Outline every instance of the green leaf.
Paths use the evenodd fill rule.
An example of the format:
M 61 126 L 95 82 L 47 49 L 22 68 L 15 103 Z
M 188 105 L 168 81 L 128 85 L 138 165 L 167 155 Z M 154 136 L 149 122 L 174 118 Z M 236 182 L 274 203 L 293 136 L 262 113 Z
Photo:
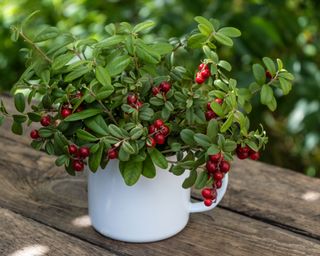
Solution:
M 45 127 L 39 129 L 39 133 L 40 137 L 45 138 L 52 137 L 50 136 L 54 135 L 54 131 L 50 128 L 43 128 Z
M 294 80 L 294 76 L 290 73 L 286 71 L 282 71 L 284 72 L 280 72 L 278 75 L 278 76 L 286 79 L 291 81 Z
M 14 121 L 20 123 L 24 123 L 27 119 L 27 117 L 23 115 L 12 115 Z
M 108 131 L 109 131 L 106 123 L 102 116 L 103 115 L 97 115 L 91 118 L 87 118 L 89 119 L 84 120 L 85 125 L 91 130 L 99 135 L 105 136 L 109 134 Z
M 213 141 L 215 141 L 218 133 L 218 124 L 217 120 L 213 119 L 209 121 L 207 128 L 207 134 L 209 138 Z
M 25 98 L 23 93 L 18 93 L 14 95 L 14 101 L 15 107 L 19 112 L 23 113 L 25 109 Z
M 87 66 L 81 66 L 77 68 L 72 71 L 65 76 L 64 81 L 64 82 L 69 83 L 67 82 L 71 82 L 76 79 L 83 76 L 84 75 L 90 71 L 92 71 L 90 70 L 92 69 Z
M 15 121 L 12 123 L 11 130 L 14 134 L 21 135 L 23 134 L 23 128 L 21 124 L 22 123 L 15 122 Z
M 208 180 L 208 175 L 207 171 L 201 171 L 197 176 L 197 178 L 195 182 L 195 188 L 197 189 L 201 189 L 205 187 Z
M 172 45 L 171 45 L 168 43 L 159 43 L 157 42 L 156 44 L 152 45 L 150 45 L 150 49 L 152 49 L 152 50 L 157 52 L 160 55 L 164 55 L 170 53 L 173 49 Z
M 125 141 L 123 142 L 121 148 L 122 146 L 123 150 L 129 154 L 134 154 L 136 153 L 135 150 L 128 141 Z
M 248 140 L 246 140 L 245 143 L 247 145 L 253 150 L 256 151 L 260 150 L 259 149 L 256 143 L 252 141 Z
M 136 52 L 138 56 L 138 57 L 147 62 L 153 64 L 157 64 L 160 60 L 160 56 L 157 52 L 153 51 L 145 45 L 141 44 L 137 44 L 136 47 Z
M 188 38 L 188 47 L 193 48 L 198 48 L 202 47 L 202 45 L 207 39 L 208 38 L 200 33 L 196 33 L 198 34 L 194 34 Z
M 147 155 L 145 161 L 144 159 L 143 166 L 142 175 L 148 178 L 154 178 L 156 175 L 156 169 L 149 155 Z
M 200 24 L 205 25 L 203 26 L 207 27 L 207 30 L 214 31 L 214 28 L 211 22 L 207 19 L 201 16 L 197 16 L 193 19 Z
M 214 38 L 220 43 L 226 46 L 230 46 L 229 47 L 233 46 L 233 42 L 231 38 L 228 37 L 221 33 L 218 32 L 214 34 Z
M 132 129 L 129 134 L 131 139 L 133 140 L 137 140 L 138 139 L 143 135 L 144 129 L 141 127 L 136 127 Z
M 38 34 L 37 35 L 33 40 L 35 42 L 40 42 L 55 38 L 59 35 L 59 29 L 55 27 L 46 27 Z
M 272 111 L 276 111 L 275 110 L 277 107 L 277 103 L 275 97 L 272 97 L 272 100 L 267 104 L 268 108 Z
M 77 113 L 74 113 L 63 120 L 69 122 L 74 121 L 83 120 L 96 115 L 100 114 L 102 111 L 103 113 L 102 109 L 86 109 L 82 111 Z
M 219 66 L 223 68 L 228 71 L 231 71 L 232 69 L 232 67 L 230 63 L 226 61 L 222 60 L 221 59 L 218 63 L 218 67 Z
M 195 134 L 192 130 L 188 129 L 184 129 L 180 132 L 180 136 L 184 143 L 186 143 L 188 145 L 193 145 L 195 144 L 194 135 Z
M 45 145 L 45 150 L 48 155 L 54 155 L 55 151 L 54 150 L 54 146 L 51 141 L 47 141 Z
M 261 103 L 266 105 L 272 101 L 273 95 L 273 91 L 271 87 L 269 85 L 265 84 L 262 86 L 261 93 L 260 97 Z
M 175 142 L 171 144 L 170 147 L 173 152 L 179 152 L 181 149 L 181 144 L 177 142 Z
M 120 128 L 113 124 L 110 124 L 108 127 L 110 134 L 118 138 L 122 138 L 121 139 L 125 137 L 126 137 L 126 136 Z
M 222 106 L 215 101 L 212 101 L 210 105 L 212 109 L 218 116 L 222 117 L 224 116 L 224 112 L 223 111 Z
M 0 115 L 0 127 L 4 122 L 4 116 Z
M 52 67 L 53 70 L 57 70 L 64 67 L 71 59 L 75 56 L 74 53 L 69 52 L 67 53 L 66 53 L 57 57 L 53 60 Z
M 64 153 L 64 150 L 67 145 L 68 145 L 68 141 L 67 140 L 61 132 L 55 132 L 54 135 L 54 145 L 55 153 L 58 155 L 60 155 Z
M 111 95 L 114 91 L 114 89 L 112 85 L 108 85 L 110 86 L 104 86 L 97 91 L 99 92 L 96 92 L 96 98 L 97 100 L 101 100 L 105 99 Z
M 202 34 L 206 36 L 209 36 L 211 34 L 213 30 L 209 27 L 203 24 L 199 24 L 198 27 L 198 28 L 201 33 Z
M 141 120 L 150 121 L 154 116 L 154 112 L 152 108 L 144 108 L 140 110 L 139 113 L 139 117 Z
M 290 92 L 292 88 L 292 84 L 287 80 L 281 77 L 279 77 L 280 87 L 284 95 L 286 95 Z
M 231 127 L 233 120 L 234 117 L 232 113 L 223 124 L 220 129 L 220 130 L 223 134 L 225 132 Z
M 199 133 L 195 133 L 193 137 L 197 144 L 205 148 L 211 147 L 210 146 L 212 143 L 211 138 L 206 135 Z
M 174 107 L 172 103 L 170 101 L 166 101 L 165 104 L 165 109 L 166 107 L 168 111 L 173 112 L 174 111 Z
M 44 84 L 48 85 L 50 80 L 50 71 L 46 69 L 47 70 L 43 70 L 40 74 L 41 79 Z
M 276 73 L 276 68 L 274 63 L 273 60 L 268 57 L 264 57 L 263 60 L 264 63 L 267 69 L 272 75 L 273 77 Z
M 107 68 L 111 77 L 113 77 L 123 72 L 130 63 L 131 61 L 130 57 L 128 55 L 125 55 L 121 56 L 117 56 L 117 57 L 113 59 L 108 63 L 106 68 Z
M 96 68 L 96 74 L 95 74 L 97 79 L 103 86 L 107 86 L 111 88 L 113 88 L 111 84 L 111 78 L 108 69 L 103 68 L 103 67 L 98 65 Z
M 191 170 L 190 173 L 189 177 L 185 179 L 182 185 L 182 187 L 186 189 L 192 187 L 194 184 L 197 178 L 197 172 L 195 170 Z
M 142 172 L 143 166 L 143 162 L 139 161 L 129 161 L 122 163 L 123 167 L 121 169 L 120 167 L 121 173 L 122 175 L 126 184 L 126 185 L 131 186 L 135 184 L 139 179 Z
M 69 156 L 67 155 L 61 155 L 55 160 L 55 164 L 58 166 L 61 166 L 67 163 L 69 159 Z
M 208 148 L 207 153 L 209 155 L 214 155 L 220 152 L 221 151 L 219 147 L 217 145 L 213 144 Z
M 282 70 L 283 68 L 283 64 L 281 60 L 282 59 L 277 58 L 277 60 L 278 70 Z
M 33 140 L 31 143 L 31 147 L 37 150 L 41 150 L 42 147 L 44 143 L 44 141 L 40 140 Z
M 115 35 L 113 36 L 103 40 L 95 45 L 96 48 L 107 49 L 112 47 L 124 41 L 124 37 L 121 35 Z
M 241 31 L 233 27 L 224 27 L 220 29 L 219 28 L 218 32 L 223 34 L 224 35 L 230 37 L 237 37 L 241 36 Z
M 265 70 L 262 65 L 258 64 L 253 64 L 252 68 L 253 72 L 253 74 L 257 83 L 261 85 L 263 85 L 265 82 L 266 77 L 265 74 Z
M 122 161 L 128 161 L 130 158 L 130 154 L 126 152 L 123 148 L 124 147 L 120 147 L 119 154 L 119 160 Z
M 154 148 L 152 149 L 148 149 L 148 153 L 150 156 L 154 164 L 159 167 L 163 169 L 167 169 L 168 167 L 168 162 L 165 157 L 161 152 Z
M 135 26 L 134 27 L 132 32 L 134 33 L 143 32 L 147 32 L 149 31 L 156 25 L 154 21 L 148 20 L 150 21 L 145 21 L 141 23 L 140 23 Z
M 81 129 L 78 129 L 76 132 L 77 137 L 82 140 L 89 142 L 93 142 L 98 140 L 98 138 L 86 131 Z
M 223 151 L 227 152 L 231 152 L 235 150 L 237 146 L 237 143 L 233 141 L 227 139 L 224 143 L 223 147 Z
M 99 148 L 96 152 L 89 155 L 89 167 L 92 172 L 96 172 L 100 164 L 102 158 L 104 147 L 102 143 L 100 143 Z

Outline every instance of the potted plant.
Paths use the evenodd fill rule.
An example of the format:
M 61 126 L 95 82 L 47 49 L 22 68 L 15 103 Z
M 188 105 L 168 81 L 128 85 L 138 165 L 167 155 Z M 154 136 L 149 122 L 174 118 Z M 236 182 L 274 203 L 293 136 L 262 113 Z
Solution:
M 234 44 L 232 38 L 240 36 L 240 31 L 232 27 L 220 27 L 218 20 L 195 17 L 199 27 L 183 38 L 166 40 L 153 36 L 151 42 L 148 33 L 155 24 L 151 21 L 146 21 L 135 26 L 125 22 L 107 25 L 105 38 L 101 40 L 90 38 L 78 39 L 68 32 L 62 32 L 54 27 L 46 27 L 35 36 L 27 35 L 24 30 L 25 22 L 12 28 L 14 40 L 22 39 L 31 47 L 24 50 L 27 60 L 27 68 L 13 88 L 15 106 L 19 114 L 9 114 L 1 102 L 2 121 L 5 116 L 13 118 L 12 132 L 22 134 L 22 124 L 40 123 L 41 128 L 32 130 L 30 134 L 32 147 L 57 157 L 55 163 L 59 166 L 63 166 L 71 176 L 88 169 L 89 214 L 93 225 L 100 233 L 119 240 L 135 242 L 155 241 L 172 236 L 184 228 L 188 221 L 189 213 L 212 209 L 219 203 L 226 190 L 231 161 L 234 155 L 241 159 L 249 158 L 257 160 L 268 139 L 263 128 L 251 131 L 248 115 L 251 110 L 251 99 L 260 94 L 261 103 L 273 111 L 277 108 L 274 93 L 286 95 L 291 89 L 293 77 L 284 67 L 280 59 L 274 61 L 266 57 L 260 63 L 252 66 L 254 81 L 247 87 L 237 87 L 237 81 L 228 75 L 232 68 L 229 62 L 218 57 L 219 46 L 230 47 Z M 190 203 L 190 190 L 192 186 L 203 191 L 204 202 Z M 201 54 L 198 62 L 186 67 L 180 54 Z M 26 109 L 26 101 L 31 108 Z

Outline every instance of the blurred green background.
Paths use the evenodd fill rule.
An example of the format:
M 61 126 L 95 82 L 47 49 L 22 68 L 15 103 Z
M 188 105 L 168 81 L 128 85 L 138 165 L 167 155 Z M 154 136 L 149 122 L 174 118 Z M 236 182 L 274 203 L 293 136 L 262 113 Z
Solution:
M 245 0 L 158 0 L 152 1 L 134 0 L 2 0 L 0 3 L 0 91 L 9 90 L 24 69 L 23 54 L 18 50 L 26 45 L 21 41 L 14 43 L 10 40 L 10 25 L 15 24 L 36 9 L 41 11 L 33 20 L 28 33 L 30 34 L 44 23 L 57 26 L 63 30 L 69 30 L 79 37 L 90 35 L 98 38 L 104 34 L 104 24 L 111 22 L 127 21 L 135 23 L 147 19 L 155 20 L 158 25 L 154 32 L 166 37 L 179 37 L 196 27 L 192 17 L 199 15 L 216 18 L 220 20 L 223 26 L 234 26 L 240 29 L 243 34 L 241 38 L 236 40 L 235 49 L 221 48 L 220 53 L 223 58 L 229 59 L 233 66 L 232 76 L 238 79 L 241 85 L 246 86 L 253 80 L 250 73 L 252 63 L 266 56 L 273 58 L 280 57 L 284 62 L 288 70 L 294 74 L 296 78 L 293 90 L 290 95 L 284 98 L 278 97 L 278 110 L 274 113 L 270 113 L 266 108 L 259 105 L 258 98 L 251 116 L 256 125 L 263 122 L 269 134 L 270 141 L 263 155 L 262 161 L 289 168 L 306 174 L 310 176 L 320 176 L 320 53 L 320 36 L 319 32 L 320 22 L 320 1 L 303 0 Z M 197 58 L 193 63 L 199 63 Z M 191 56 L 189 61 L 193 61 Z

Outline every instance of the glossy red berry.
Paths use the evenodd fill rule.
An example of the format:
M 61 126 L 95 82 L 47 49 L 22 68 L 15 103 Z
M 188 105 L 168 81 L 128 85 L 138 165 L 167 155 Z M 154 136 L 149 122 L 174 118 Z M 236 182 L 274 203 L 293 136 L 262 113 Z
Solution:
M 84 158 L 88 157 L 90 154 L 90 149 L 87 147 L 81 147 L 78 152 L 79 157 Z
M 159 133 L 155 135 L 154 138 L 157 144 L 162 145 L 165 143 L 165 136 L 162 134 Z
M 255 151 L 250 151 L 250 154 L 249 155 L 252 160 L 258 160 L 260 157 L 260 153 Z
M 243 153 L 237 152 L 237 157 L 242 160 L 248 158 L 249 154 L 247 153 Z
M 222 187 L 222 180 L 217 180 L 217 182 L 216 180 L 214 184 L 217 189 L 218 189 Z
M 136 103 L 138 99 L 136 95 L 134 94 L 129 94 L 127 97 L 127 103 L 130 105 L 132 105 Z
M 210 199 L 205 199 L 204 202 L 205 206 L 209 207 L 210 206 L 212 205 L 212 200 Z
M 165 136 L 167 136 L 170 132 L 170 130 L 168 126 L 167 125 L 163 125 L 160 129 L 160 133 L 164 135 Z
M 72 155 L 73 155 L 77 154 L 78 150 L 76 145 L 72 144 L 73 145 L 69 145 L 68 148 L 68 152 Z
M 209 157 L 212 162 L 216 162 L 221 161 L 219 160 L 223 157 L 222 156 L 221 152 L 218 153 L 214 155 L 210 155 Z
M 152 93 L 155 97 L 160 91 L 159 87 L 153 87 L 152 89 Z
M 118 152 L 116 148 L 110 148 L 107 153 L 107 157 L 110 159 L 116 159 L 118 156 Z
M 159 119 L 158 119 L 154 121 L 154 124 L 155 128 L 159 129 L 160 128 L 164 125 L 164 124 L 163 120 Z
M 230 170 L 230 165 L 228 161 L 222 160 L 220 163 L 219 167 L 221 172 L 226 173 Z
M 212 194 L 212 190 L 208 188 L 204 188 L 201 193 L 203 197 L 203 198 L 208 199 L 213 199 L 212 196 L 213 198 Z
M 162 82 L 159 87 L 162 92 L 167 93 L 171 88 L 171 84 L 170 83 L 165 81 L 166 82 Z
M 242 145 L 238 145 L 236 151 L 238 153 L 242 153 L 240 154 L 245 153 L 249 153 L 250 149 L 247 145 L 243 147 L 240 146 Z
M 38 130 L 35 129 L 30 132 L 30 137 L 33 139 L 38 139 L 40 136 Z
M 211 161 L 207 161 L 206 166 L 207 171 L 210 173 L 214 173 L 216 170 L 216 164 L 215 163 Z
M 152 137 L 148 137 L 146 141 L 146 146 L 152 148 L 156 146 L 156 140 Z
M 222 180 L 224 175 L 222 174 L 224 173 L 217 171 L 219 172 L 215 172 L 213 177 L 215 181 L 220 180 Z
M 214 111 L 210 110 L 209 110 L 205 112 L 205 116 L 207 121 L 208 121 L 217 117 Z
M 72 109 L 68 108 L 62 108 L 61 111 L 61 115 L 64 119 L 65 118 L 72 114 Z
M 152 134 L 156 132 L 156 128 L 153 124 L 151 125 L 150 125 L 148 129 L 150 135 L 151 134 Z
M 209 69 L 205 69 L 201 71 L 201 76 L 205 79 L 209 78 L 211 75 L 211 73 Z
M 197 84 L 201 84 L 205 82 L 205 78 L 202 76 L 200 72 L 199 71 L 196 75 L 195 81 Z
M 76 171 L 78 172 L 83 171 L 84 167 L 84 163 L 82 161 L 78 160 L 73 160 L 72 163 L 72 168 Z
M 202 63 L 198 66 L 198 70 L 200 71 L 204 69 L 208 69 L 208 66 L 206 64 Z
M 208 108 L 206 109 L 212 111 L 211 104 L 211 102 L 208 102 L 206 106 Z
M 48 115 L 44 116 L 43 116 L 40 121 L 41 125 L 44 126 L 49 126 L 51 122 L 51 117 Z
M 221 105 L 223 103 L 223 99 L 217 98 L 216 97 L 215 102 Z

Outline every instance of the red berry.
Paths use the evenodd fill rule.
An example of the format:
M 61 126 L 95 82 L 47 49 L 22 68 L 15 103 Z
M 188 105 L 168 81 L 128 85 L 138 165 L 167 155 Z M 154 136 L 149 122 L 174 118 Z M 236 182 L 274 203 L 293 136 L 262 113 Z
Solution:
M 200 71 L 204 69 L 208 69 L 208 66 L 206 64 L 202 63 L 198 66 L 198 70 Z
M 118 152 L 116 148 L 110 148 L 107 153 L 108 158 L 110 159 L 114 159 L 118 157 Z
M 218 181 L 214 181 L 216 182 L 214 183 L 216 188 L 218 189 L 222 187 L 222 180 L 216 180 Z
M 210 206 L 212 205 L 212 200 L 210 199 L 205 199 L 204 202 L 205 206 L 209 207 Z
M 242 160 L 248 158 L 249 154 L 247 153 L 243 153 L 237 152 L 237 157 Z
M 217 117 L 214 111 L 210 110 L 209 110 L 205 112 L 205 116 L 207 121 L 211 120 L 212 119 Z
M 214 179 L 215 181 L 220 180 L 222 180 L 224 175 L 222 174 L 224 173 L 217 171 L 219 172 L 215 172 L 213 178 L 214 176 Z
M 221 152 L 218 153 L 214 155 L 211 155 L 209 156 L 211 161 L 216 162 L 221 161 L 219 160 L 223 157 L 222 156 Z
M 214 173 L 216 171 L 216 167 L 215 163 L 211 161 L 207 161 L 206 166 L 208 172 L 210 173 Z
M 83 93 L 79 91 L 75 94 L 75 98 L 79 99 L 83 97 Z
M 69 108 L 62 108 L 61 111 L 61 115 L 64 119 L 65 118 L 72 114 L 72 110 Z
M 163 120 L 159 119 L 158 119 L 154 121 L 154 124 L 155 128 L 159 128 L 158 129 L 162 127 L 164 124 Z
M 201 71 L 201 76 L 206 79 L 210 77 L 211 75 L 211 73 L 209 69 L 205 69 Z
M 152 89 L 152 93 L 155 97 L 160 91 L 159 87 L 153 87 Z
M 171 84 L 170 83 L 165 81 L 166 82 L 162 82 L 159 87 L 161 91 L 164 91 L 162 92 L 167 93 L 171 88 Z
M 129 94 L 127 97 L 127 103 L 130 105 L 132 105 L 136 103 L 138 99 L 136 95 L 132 94 Z
M 207 199 L 213 199 L 212 196 L 213 198 L 212 194 L 212 190 L 208 188 L 204 188 L 201 193 L 202 193 L 202 196 Z
M 77 154 L 78 150 L 76 145 L 72 144 L 73 145 L 69 145 L 68 148 L 68 152 L 72 155 L 73 155 Z
M 241 147 L 240 143 L 237 147 L 236 152 L 238 153 L 242 153 L 240 154 L 245 153 L 249 153 L 250 149 L 248 146 Z
M 87 147 L 81 147 L 78 152 L 79 157 L 84 158 L 88 157 L 90 154 L 90 149 Z
M 149 133 L 150 134 L 154 134 L 152 133 L 156 132 L 156 129 L 154 125 L 152 125 L 154 124 L 150 125 L 148 129 Z
M 141 101 L 137 101 L 135 105 L 135 108 L 138 109 L 142 107 L 143 103 Z
M 35 129 L 30 132 L 30 137 L 33 139 L 38 139 L 40 136 L 38 130 Z
M 170 130 L 168 126 L 167 125 L 163 125 L 160 129 L 160 133 L 164 135 L 165 136 L 167 136 L 170 132 Z
M 146 146 L 149 147 L 153 148 L 154 147 L 156 146 L 156 142 L 154 138 L 152 137 L 148 137 L 146 142 Z
M 223 159 L 220 163 L 219 167 L 221 172 L 226 173 L 230 170 L 230 166 L 229 162 L 228 162 L 224 160 Z
M 270 71 L 267 70 L 265 73 L 267 79 L 271 80 L 272 78 L 272 73 L 271 75 Z
M 49 126 L 51 122 L 51 119 L 49 115 L 45 115 L 47 116 L 43 116 L 40 121 L 41 125 L 44 126 Z
M 159 133 L 154 136 L 156 137 L 154 137 L 157 144 L 161 145 L 165 143 L 165 136 L 162 134 Z
M 223 103 L 223 99 L 217 98 L 216 97 L 215 102 L 221 105 Z
M 73 160 L 72 162 L 72 166 L 75 171 L 79 172 L 83 170 L 84 168 L 84 163 L 82 161 L 78 160 Z
M 208 102 L 207 105 L 207 110 L 213 111 L 212 110 L 211 105 L 211 102 Z
M 202 76 L 200 72 L 199 71 L 196 75 L 195 82 L 199 84 L 201 84 L 205 82 L 205 78 Z
M 250 151 L 250 155 L 249 155 L 252 160 L 258 160 L 260 157 L 260 153 L 255 151 Z

